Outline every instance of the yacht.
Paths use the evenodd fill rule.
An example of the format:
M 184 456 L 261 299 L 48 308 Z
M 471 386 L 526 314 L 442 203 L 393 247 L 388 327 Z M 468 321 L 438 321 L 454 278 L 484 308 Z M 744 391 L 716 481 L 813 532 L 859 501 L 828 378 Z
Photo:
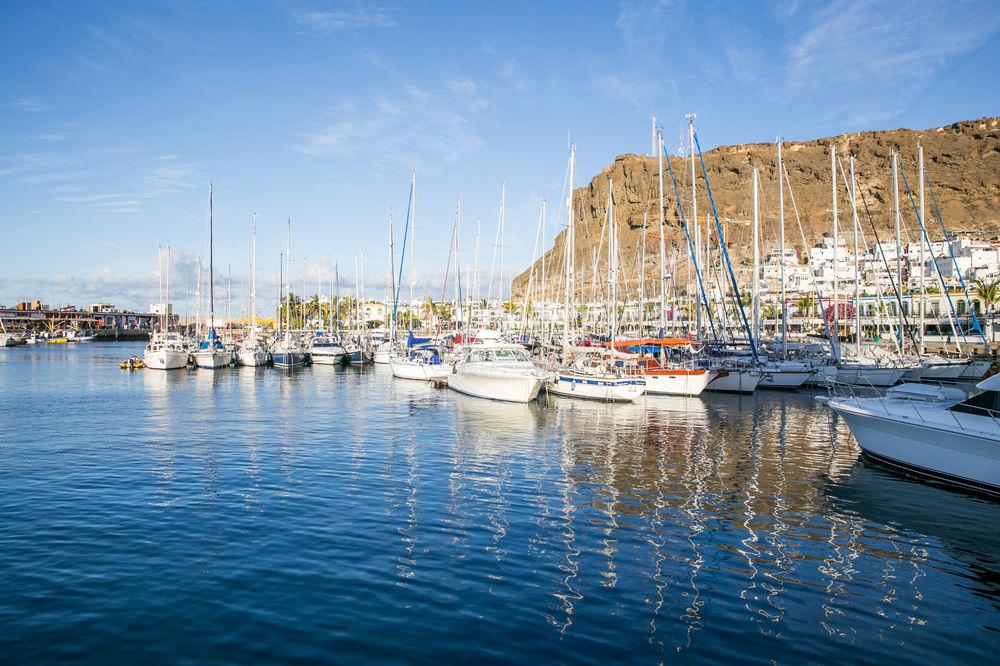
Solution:
M 186 368 L 189 362 L 190 354 L 180 334 L 176 332 L 164 332 L 160 333 L 154 333 L 144 352 L 143 359 L 143 366 L 150 369 L 170 370 Z
M 285 336 L 274 345 L 271 352 L 271 355 L 274 366 L 278 368 L 289 368 L 300 367 L 305 365 L 307 355 L 305 351 L 298 341 L 291 337 L 290 333 L 286 331 Z
M 559 370 L 552 378 L 547 387 L 548 392 L 556 395 L 612 402 L 633 402 L 645 394 L 646 384 L 643 378 L 635 374 L 625 374 L 620 365 L 617 367 L 603 358 L 600 352 L 579 355 L 567 366 Z
M 268 360 L 268 353 L 260 339 L 257 323 L 256 306 L 256 212 L 252 216 L 251 230 L 252 234 L 250 276 L 249 302 L 250 310 L 250 330 L 235 352 L 236 361 L 240 366 L 254 367 L 265 366 Z
M 253 367 L 257 367 L 266 365 L 268 358 L 268 354 L 255 331 L 251 331 L 240 344 L 235 353 L 235 357 L 238 364 L 242 366 Z
M 373 363 L 375 357 L 366 342 L 359 334 L 351 337 L 349 341 L 344 346 L 345 351 L 348 362 L 352 365 L 365 365 Z
M 536 398 L 542 385 L 550 375 L 533 364 L 525 348 L 519 345 L 500 343 L 481 343 L 467 346 L 449 379 L 449 387 L 459 392 L 476 397 L 502 401 L 526 403 Z
M 342 365 L 346 356 L 346 350 L 337 337 L 327 335 L 322 332 L 318 332 L 310 339 L 309 346 L 309 352 L 311 360 L 315 364 L 328 365 Z
M 978 383 L 976 392 L 969 398 L 960 388 L 915 384 L 902 384 L 874 397 L 859 397 L 852 389 L 844 396 L 822 397 L 832 410 L 846 421 L 864 454 L 882 462 L 960 485 L 1000 494 L 1000 375 L 995 375 Z
M 389 363 L 393 376 L 397 378 L 425 381 L 447 379 L 453 371 L 453 365 L 445 360 L 445 348 L 434 345 L 421 345 L 407 349 L 402 354 L 395 354 L 390 357 Z

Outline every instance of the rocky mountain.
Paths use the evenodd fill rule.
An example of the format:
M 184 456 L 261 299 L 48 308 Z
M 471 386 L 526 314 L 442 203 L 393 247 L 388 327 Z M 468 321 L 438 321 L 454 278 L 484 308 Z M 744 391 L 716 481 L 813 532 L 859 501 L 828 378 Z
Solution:
M 917 144 L 923 145 L 926 172 L 949 233 L 992 239 L 1000 233 L 1000 118 L 985 118 L 924 130 L 903 129 L 855 133 L 808 141 L 786 141 L 782 156 L 790 187 L 785 190 L 786 243 L 802 251 L 831 231 L 830 145 L 835 146 L 845 172 L 849 172 L 848 156 L 854 156 L 860 221 L 869 243 L 873 243 L 872 222 L 881 235 L 893 230 L 891 151 L 899 153 L 899 164 L 917 200 Z M 580 294 L 589 293 L 595 274 L 607 273 L 606 240 L 601 237 L 607 215 L 609 186 L 613 193 L 613 209 L 620 228 L 620 266 L 626 283 L 636 284 L 645 220 L 647 281 L 658 273 L 659 230 L 657 158 L 625 153 L 574 193 L 577 283 Z M 759 169 L 761 237 L 765 252 L 778 244 L 778 190 L 775 145 L 759 143 L 719 147 L 703 154 L 709 183 L 733 260 L 749 256 L 752 208 L 752 170 Z M 683 262 L 687 249 L 672 186 L 664 164 L 664 232 L 668 254 Z M 564 273 L 565 229 L 546 253 L 545 267 L 548 296 L 554 298 Z M 672 157 L 671 162 L 686 217 L 691 218 L 691 164 L 688 158 Z M 703 229 L 710 222 L 712 239 L 717 237 L 701 165 L 697 164 L 696 179 L 698 218 Z M 905 236 L 916 241 L 919 227 L 900 176 L 901 206 Z M 840 228 L 850 233 L 852 226 L 851 206 L 843 181 L 839 181 L 838 204 Z M 927 200 L 928 232 L 932 241 L 943 237 L 928 193 Z M 532 271 L 531 266 L 513 280 L 513 294 L 522 294 Z M 541 258 L 535 263 L 533 293 L 539 293 Z M 598 255 L 598 267 L 594 269 L 595 251 Z

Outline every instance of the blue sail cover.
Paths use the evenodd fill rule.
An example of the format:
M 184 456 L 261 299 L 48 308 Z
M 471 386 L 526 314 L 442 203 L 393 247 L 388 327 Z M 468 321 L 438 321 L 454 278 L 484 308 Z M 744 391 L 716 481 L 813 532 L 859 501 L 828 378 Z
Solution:
M 407 341 L 407 347 L 409 348 L 419 344 L 423 344 L 431 341 L 431 338 L 418 338 L 414 336 L 412 331 L 409 331 Z
M 225 349 L 213 327 L 208 333 L 205 340 L 199 344 L 199 349 L 204 350 L 212 348 L 220 350 Z

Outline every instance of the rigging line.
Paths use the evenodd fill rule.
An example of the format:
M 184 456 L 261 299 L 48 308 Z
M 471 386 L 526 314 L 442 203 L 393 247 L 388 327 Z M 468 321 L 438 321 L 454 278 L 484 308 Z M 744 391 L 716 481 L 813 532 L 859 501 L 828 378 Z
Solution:
M 679 194 L 677 184 L 669 157 L 664 148 L 661 146 L 667 166 L 675 196 L 675 201 L 685 234 L 692 263 L 694 266 L 700 292 L 702 296 L 703 303 L 707 313 L 712 331 L 713 339 L 718 343 L 719 339 L 716 329 L 703 282 L 700 268 L 696 259 L 694 247 L 685 215 L 683 209 L 682 199 Z
M 971 302 L 965 280 L 958 265 L 957 259 L 954 254 L 949 235 L 944 225 L 942 216 L 935 197 L 929 178 L 925 170 L 924 176 L 935 212 L 942 230 L 951 257 L 964 292 L 967 308 L 971 314 L 973 322 L 973 328 L 983 340 L 987 353 L 990 351 L 988 342 Z
M 953 317 L 953 322 L 961 323 L 957 316 L 954 305 L 952 301 L 936 258 L 933 251 L 926 228 L 921 219 L 904 171 L 901 167 L 900 171 L 906 191 L 921 229 L 923 236 L 928 248 L 928 253 L 933 263 L 940 282 L 943 293 L 947 301 Z M 926 287 L 921 295 L 922 299 L 926 293 Z M 924 331 L 921 331 L 921 337 L 924 337 Z M 921 265 L 921 272 L 925 268 Z M 964 330 L 963 331 L 963 337 L 965 337 Z
M 725 261 L 735 294 L 737 304 L 755 361 L 760 361 L 755 340 L 746 315 L 739 289 L 726 245 L 726 241 L 719 218 L 711 189 L 706 167 L 697 132 L 692 133 L 698 152 L 714 218 L 717 227 L 719 244 Z
M 868 206 L 866 197 L 862 188 L 858 188 L 865 213 L 873 232 L 875 240 L 879 248 L 879 253 L 881 257 L 894 292 L 898 307 L 903 319 L 906 331 L 915 349 L 918 345 L 912 330 L 911 331 L 909 319 L 903 307 L 901 288 L 894 279 L 884 252 L 884 248 Z

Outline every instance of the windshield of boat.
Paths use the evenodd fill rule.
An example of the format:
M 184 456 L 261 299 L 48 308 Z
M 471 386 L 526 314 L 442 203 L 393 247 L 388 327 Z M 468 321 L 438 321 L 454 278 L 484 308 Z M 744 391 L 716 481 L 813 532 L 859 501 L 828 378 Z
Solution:
M 469 355 L 469 363 L 494 362 L 524 362 L 531 361 L 525 351 L 517 348 L 502 347 L 500 348 L 490 348 L 473 350 Z
M 995 417 L 1000 416 L 1000 392 L 997 391 L 987 390 L 949 408 L 952 411 Z

